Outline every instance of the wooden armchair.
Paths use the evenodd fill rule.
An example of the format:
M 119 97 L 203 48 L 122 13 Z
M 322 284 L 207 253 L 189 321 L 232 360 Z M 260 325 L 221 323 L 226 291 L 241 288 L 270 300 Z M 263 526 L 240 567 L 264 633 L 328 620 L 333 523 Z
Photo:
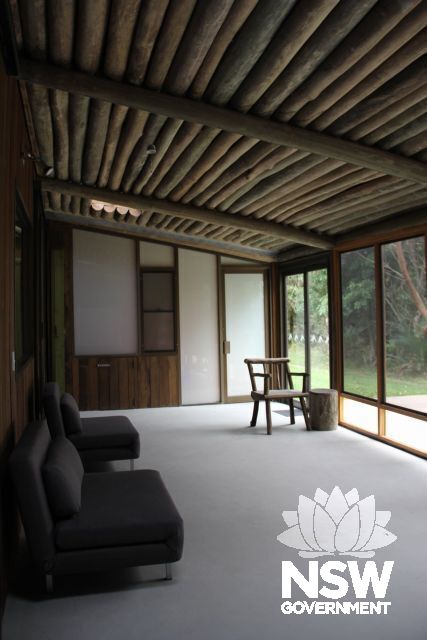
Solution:
M 271 358 L 255 359 L 249 358 L 244 361 L 248 367 L 252 387 L 251 396 L 254 401 L 254 406 L 252 418 L 250 425 L 252 427 L 256 425 L 260 400 L 265 402 L 266 408 L 267 434 L 271 435 L 272 431 L 271 412 L 270 402 L 276 400 L 288 400 L 290 411 L 291 424 L 295 423 L 294 405 L 293 400 L 299 398 L 307 430 L 311 430 L 306 402 L 308 396 L 309 384 L 309 374 L 305 372 L 303 373 L 294 373 L 289 370 L 289 358 Z M 293 376 L 299 376 L 303 378 L 302 391 L 294 390 Z M 260 377 L 264 379 L 264 385 L 263 390 L 257 390 L 256 377 Z M 254 365 L 263 365 L 263 373 L 254 372 Z

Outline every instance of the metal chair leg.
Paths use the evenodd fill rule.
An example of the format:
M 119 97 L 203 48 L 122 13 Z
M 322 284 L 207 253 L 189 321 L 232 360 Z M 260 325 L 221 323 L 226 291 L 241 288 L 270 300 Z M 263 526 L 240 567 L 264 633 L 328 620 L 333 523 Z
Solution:
M 130 471 L 134 471 L 135 466 L 134 459 L 130 459 Z
M 257 418 L 258 417 L 259 401 L 254 401 L 254 405 L 252 418 L 250 424 L 251 428 L 252 427 L 256 426 Z
M 53 576 L 50 574 L 46 574 L 45 577 L 45 584 L 47 593 L 50 594 L 53 592 Z
M 164 579 L 168 581 L 171 580 L 172 580 L 172 573 L 171 564 L 169 563 L 165 563 L 165 577 Z
M 267 435 L 271 435 L 272 433 L 272 427 L 271 410 L 270 401 L 266 399 L 265 403 L 266 407 L 266 411 L 267 431 Z

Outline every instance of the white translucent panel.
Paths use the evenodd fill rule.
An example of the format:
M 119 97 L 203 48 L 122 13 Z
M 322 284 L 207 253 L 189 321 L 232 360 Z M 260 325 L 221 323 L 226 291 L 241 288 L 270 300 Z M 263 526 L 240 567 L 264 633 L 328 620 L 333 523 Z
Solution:
M 75 355 L 99 355 L 132 354 L 138 352 L 137 313 L 137 278 L 135 260 L 135 244 L 134 240 L 113 236 L 77 230 L 73 232 L 73 266 Z
M 179 297 L 182 404 L 197 404 L 218 402 L 220 398 L 219 356 L 218 339 L 218 313 L 217 272 L 216 257 L 209 254 L 179 249 Z
M 341 420 L 345 423 L 375 434 L 378 434 L 378 411 L 377 407 L 361 402 L 346 398 L 343 399 Z
M 247 367 L 244 362 L 244 358 L 260 358 L 265 357 L 265 328 L 264 281 L 263 274 L 257 273 L 226 273 L 225 278 L 225 298 L 226 338 L 230 346 L 230 351 L 227 356 L 227 396 L 242 396 L 250 394 L 250 381 Z
M 388 411 L 386 413 L 386 436 L 391 439 L 399 443 L 427 453 L 427 421 L 399 414 L 399 413 Z
M 173 247 L 160 244 L 141 241 L 140 244 L 140 265 L 147 267 L 174 267 L 174 251 Z

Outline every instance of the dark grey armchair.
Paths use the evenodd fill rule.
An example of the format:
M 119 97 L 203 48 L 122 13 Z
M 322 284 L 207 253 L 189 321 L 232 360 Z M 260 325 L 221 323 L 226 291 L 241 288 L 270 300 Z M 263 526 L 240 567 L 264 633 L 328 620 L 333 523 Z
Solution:
M 71 442 L 60 435 L 52 441 L 45 421 L 29 424 L 10 458 L 10 468 L 28 544 L 36 568 L 45 577 L 48 590 L 52 588 L 53 575 L 103 570 L 129 566 L 165 564 L 167 580 L 171 577 L 170 564 L 181 559 L 183 544 L 183 522 L 158 472 L 154 470 L 90 473 L 84 473 L 81 460 Z
M 44 385 L 43 394 L 43 404 L 48 426 L 52 438 L 59 436 L 67 437 L 75 446 L 83 461 L 99 461 L 130 460 L 132 470 L 134 459 L 138 458 L 140 453 L 140 438 L 138 432 L 126 416 L 108 416 L 81 418 L 77 404 L 73 396 L 67 393 L 61 394 L 58 384 L 54 382 L 50 382 Z

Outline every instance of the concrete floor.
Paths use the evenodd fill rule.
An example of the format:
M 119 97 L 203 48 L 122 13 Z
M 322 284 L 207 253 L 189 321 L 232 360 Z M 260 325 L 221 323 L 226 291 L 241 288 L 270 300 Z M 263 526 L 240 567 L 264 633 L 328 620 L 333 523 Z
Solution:
M 161 575 L 160 567 L 131 569 L 118 572 L 56 579 L 54 595 L 47 599 L 28 565 L 27 555 L 22 555 L 15 586 L 7 601 L 3 631 L 5 640 L 168 640 L 172 638 L 190 640 L 311 640 L 361 640 L 426 640 L 427 554 L 425 544 L 427 537 L 427 467 L 423 460 L 341 428 L 334 432 L 306 432 L 301 418 L 290 428 L 286 411 L 281 404 L 273 407 L 273 437 L 266 437 L 263 411 L 257 429 L 247 429 L 251 412 L 250 404 L 225 405 L 130 411 L 126 412 L 142 434 L 142 457 L 137 466 L 159 469 L 185 521 L 184 557 L 174 568 L 173 582 L 155 581 Z M 290 559 L 306 574 L 308 561 L 299 558 L 297 552 L 280 544 L 276 538 L 285 528 L 281 511 L 296 509 L 300 493 L 312 498 L 318 486 L 329 493 L 338 484 L 345 493 L 356 486 L 361 498 L 374 494 L 378 510 L 392 510 L 388 529 L 398 537 L 395 543 L 375 553 L 381 569 L 384 560 L 395 560 L 386 600 L 392 602 L 388 615 L 283 615 L 281 611 L 281 561 Z M 126 468 L 125 463 L 117 463 L 116 469 Z M 294 598 L 304 600 L 302 592 Z

